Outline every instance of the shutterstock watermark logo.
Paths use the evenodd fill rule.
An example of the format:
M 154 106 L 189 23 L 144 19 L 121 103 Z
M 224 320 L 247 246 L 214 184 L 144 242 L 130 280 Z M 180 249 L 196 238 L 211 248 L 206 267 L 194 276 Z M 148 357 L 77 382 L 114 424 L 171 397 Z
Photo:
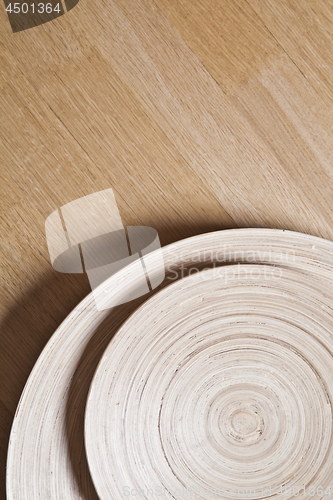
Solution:
M 13 32 L 19 32 L 46 23 L 59 17 L 74 8 L 78 4 L 79 0 L 26 0 L 28 1 L 20 0 L 18 1 L 4 0 L 5 7 L 11 26 Z
M 140 226 L 123 226 L 119 212 L 112 189 L 107 189 L 70 202 L 54 212 L 47 218 L 45 223 L 46 237 L 52 266 L 56 271 L 64 273 L 81 273 L 86 272 L 92 289 L 97 309 L 104 309 L 105 299 L 101 300 L 99 295 L 93 292 L 98 285 L 128 264 L 139 259 L 140 263 L 135 288 L 125 297 L 110 297 L 107 308 L 118 305 L 143 295 L 155 288 L 163 281 L 165 274 L 162 252 L 158 235 L 156 230 L 150 227 Z M 150 262 L 145 256 L 155 250 L 155 265 L 157 261 L 158 272 L 152 270 Z

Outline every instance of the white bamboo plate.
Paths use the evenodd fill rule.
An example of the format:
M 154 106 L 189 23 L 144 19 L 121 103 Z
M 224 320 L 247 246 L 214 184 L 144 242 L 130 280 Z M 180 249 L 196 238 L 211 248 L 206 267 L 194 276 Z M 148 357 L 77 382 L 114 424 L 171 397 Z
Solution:
M 333 418 L 333 290 L 312 277 L 284 268 L 280 274 L 269 266 L 245 265 L 211 269 L 180 280 L 161 291 L 140 307 L 123 325 L 108 346 L 94 377 L 87 402 L 85 432 L 88 461 L 96 489 L 101 500 L 140 496 L 155 498 L 161 496 L 178 500 L 193 497 L 203 499 L 211 497 L 224 499 L 241 498 L 257 499 L 277 495 L 284 489 L 283 498 L 290 498 L 304 492 L 309 499 L 313 490 L 327 492 L 333 483 L 332 465 L 333 461 L 332 430 Z
M 14 419 L 9 446 L 7 468 L 7 500 L 79 500 L 91 500 L 97 497 L 87 466 L 83 440 L 85 402 L 93 374 L 105 348 L 117 330 L 145 297 L 129 304 L 125 304 L 111 310 L 95 311 L 93 298 L 91 293 L 66 319 L 51 338 L 34 367 L 24 390 Z M 202 235 L 175 243 L 162 249 L 168 277 L 165 284 L 183 276 L 185 268 L 205 267 L 238 262 L 270 264 L 276 273 L 289 269 L 303 275 L 316 288 L 321 288 L 328 297 L 333 283 L 333 243 L 322 239 L 286 231 L 258 229 L 243 229 L 223 231 Z M 124 297 L 135 290 L 138 284 L 136 279 L 139 263 L 135 262 L 112 277 L 99 287 L 98 292 L 106 303 L 116 295 Z M 146 257 L 151 268 L 158 272 L 158 265 L 153 253 Z

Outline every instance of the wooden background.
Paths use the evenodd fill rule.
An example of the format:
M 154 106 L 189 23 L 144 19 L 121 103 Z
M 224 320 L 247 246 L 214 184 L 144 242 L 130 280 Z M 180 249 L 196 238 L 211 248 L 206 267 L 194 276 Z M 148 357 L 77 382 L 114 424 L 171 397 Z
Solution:
M 290 229 L 332 239 L 333 131 L 333 1 L 321 0 L 81 0 L 75 8 L 56 20 L 13 35 L 3 3 L 0 8 L 1 126 L 1 267 L 3 282 L 1 293 L 0 407 L 1 477 L 0 495 L 5 499 L 5 463 L 10 426 L 24 384 L 42 348 L 62 320 L 89 291 L 89 283 L 85 275 L 67 275 L 54 272 L 49 260 L 44 231 L 45 218 L 55 209 L 72 200 L 109 187 L 113 187 L 124 225 L 149 225 L 158 230 L 162 244 L 203 232 L 236 227 L 266 227 Z

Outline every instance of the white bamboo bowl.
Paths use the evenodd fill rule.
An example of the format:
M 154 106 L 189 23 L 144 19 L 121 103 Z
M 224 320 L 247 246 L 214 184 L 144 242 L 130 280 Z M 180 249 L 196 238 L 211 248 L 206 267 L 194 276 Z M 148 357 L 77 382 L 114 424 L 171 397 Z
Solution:
M 162 496 L 179 500 L 184 498 L 257 499 L 280 495 L 287 499 L 299 495 L 311 498 L 313 490 L 327 492 L 333 479 L 332 415 L 333 381 L 332 289 L 323 287 L 321 282 L 293 270 L 257 265 L 244 265 L 215 268 L 184 278 L 161 291 L 144 304 L 125 322 L 106 349 L 93 380 L 87 403 L 85 432 L 88 460 L 94 483 L 101 500 L 138 496 L 156 498 Z
M 117 470 L 110 446 L 112 434 L 108 425 L 101 439 L 101 422 L 108 422 L 106 413 L 115 402 L 109 417 L 119 424 L 119 407 L 127 409 L 124 399 L 116 403 L 112 385 L 99 383 L 100 367 L 96 373 L 89 400 L 86 431 L 89 460 L 95 485 L 102 499 L 117 497 L 133 472 L 135 487 L 143 487 L 155 478 L 151 471 L 156 465 L 160 481 L 170 490 L 181 481 L 200 486 L 204 480 L 211 488 L 223 476 L 226 489 L 239 471 L 233 461 L 236 455 L 242 464 L 242 485 L 252 484 L 251 462 L 255 455 L 238 454 L 232 433 L 251 441 L 257 452 L 256 459 L 267 466 L 268 455 L 276 460 L 276 476 L 272 466 L 257 476 L 256 484 L 278 484 L 280 478 L 289 477 L 282 463 L 289 464 L 296 480 L 302 484 L 313 477 L 318 488 L 327 485 L 331 455 L 331 358 L 330 349 L 332 325 L 333 243 L 310 236 L 286 231 L 257 229 L 243 229 L 216 232 L 187 239 L 162 248 L 167 274 L 166 285 L 186 274 L 184 270 L 225 265 L 232 277 L 231 265 L 267 264 L 264 268 L 275 274 L 272 286 L 259 285 L 261 292 L 255 295 L 251 280 L 241 284 L 236 276 L 232 286 L 236 291 L 234 307 L 230 301 L 230 325 L 225 311 L 218 278 L 192 286 L 193 278 L 174 284 L 177 296 L 183 304 L 183 293 L 193 295 L 193 304 L 184 309 L 176 303 L 166 319 L 166 326 L 171 332 L 175 323 L 187 314 L 191 321 L 199 321 L 200 311 L 212 315 L 215 307 L 221 312 L 220 318 L 215 318 L 214 328 L 221 324 L 212 334 L 218 344 L 216 335 L 237 337 L 244 351 L 248 336 L 250 350 L 258 349 L 258 365 L 265 368 L 268 377 L 282 375 L 282 367 L 272 361 L 274 350 L 268 355 L 265 345 L 276 334 L 276 354 L 285 368 L 284 376 L 271 392 L 262 395 L 258 414 L 252 411 L 259 395 L 245 396 L 246 409 L 233 406 L 241 402 L 240 393 L 233 402 L 230 386 L 224 385 L 223 395 L 218 392 L 219 383 L 208 380 L 212 374 L 199 358 L 185 378 L 178 376 L 180 386 L 166 396 L 167 406 L 160 405 L 160 390 L 166 390 L 157 372 L 162 353 L 157 342 L 153 360 L 142 350 L 143 358 L 153 372 L 150 389 L 145 395 L 143 416 L 151 419 L 151 438 L 141 420 L 131 427 L 138 415 L 130 403 L 126 431 L 126 442 L 117 434 L 114 444 L 120 464 L 126 464 L 117 478 L 104 478 L 104 472 L 112 474 Z M 7 461 L 7 500 L 61 500 L 96 499 L 97 495 L 88 470 L 83 440 L 85 403 L 91 380 L 105 348 L 117 330 L 146 297 L 110 310 L 96 311 L 91 293 L 66 319 L 51 338 L 33 369 L 20 400 L 12 428 Z M 106 303 L 115 296 L 126 296 L 137 287 L 137 263 L 133 263 L 102 284 L 97 291 Z M 123 338 L 132 340 L 141 325 L 133 323 L 133 318 L 144 322 L 150 318 L 165 293 L 170 307 L 173 299 L 165 289 L 126 323 L 107 350 L 101 364 L 106 363 L 106 374 L 110 375 L 110 350 Z M 123 360 L 121 386 L 133 369 L 142 370 L 143 361 L 135 357 Z M 264 309 L 257 312 L 257 317 L 270 317 L 266 327 L 251 322 L 254 307 L 259 307 L 259 294 L 265 304 Z M 247 297 L 243 335 L 231 318 L 243 315 L 237 301 Z M 187 355 L 193 355 L 193 344 L 185 342 L 175 354 L 178 366 Z M 156 407 L 161 408 L 162 427 L 159 442 L 156 436 Z M 250 387 L 263 387 L 264 374 L 249 380 Z M 283 397 L 284 418 L 278 415 L 276 397 Z M 228 457 L 219 462 L 219 451 L 226 449 L 226 441 L 230 444 Z M 204 401 L 206 393 L 218 410 L 213 414 Z M 207 343 L 208 330 L 203 327 L 198 332 Z M 161 442 L 165 447 L 169 468 L 161 455 Z M 245 377 L 241 364 L 233 377 Z M 183 424 L 175 422 L 182 412 L 187 416 Z M 182 332 L 190 341 L 186 327 L 175 331 L 177 336 Z M 136 377 L 131 398 L 140 389 Z M 196 386 L 201 380 L 207 383 L 207 391 Z M 197 400 L 192 404 L 185 394 L 197 395 Z M 153 270 L 155 258 L 153 253 L 147 257 Z M 165 371 L 170 379 L 172 364 L 168 363 Z M 204 304 L 213 292 L 211 308 Z M 303 354 L 298 356 L 295 349 L 284 346 L 288 342 Z M 150 398 L 155 410 L 147 414 Z M 229 358 L 231 368 L 237 366 L 237 360 Z M 199 419 L 199 411 L 206 411 L 204 420 Z M 282 441 L 289 453 L 283 456 Z M 302 443 L 311 443 L 315 443 L 308 450 Z M 98 448 L 92 445 L 94 431 Z M 180 390 L 186 379 L 187 392 Z M 141 457 L 146 470 L 139 467 Z M 227 413 L 218 412 L 221 404 Z M 299 422 L 299 430 L 295 431 L 294 423 Z M 130 389 L 124 384 L 124 396 Z M 247 361 L 253 367 L 253 356 Z M 284 309 L 290 314 L 283 319 Z M 305 495 L 310 495 L 310 482 Z M 197 301 L 202 292 L 204 301 Z M 212 350 L 212 359 L 219 355 Z M 287 393 L 291 397 L 288 408 Z M 317 376 L 311 366 L 318 370 Z

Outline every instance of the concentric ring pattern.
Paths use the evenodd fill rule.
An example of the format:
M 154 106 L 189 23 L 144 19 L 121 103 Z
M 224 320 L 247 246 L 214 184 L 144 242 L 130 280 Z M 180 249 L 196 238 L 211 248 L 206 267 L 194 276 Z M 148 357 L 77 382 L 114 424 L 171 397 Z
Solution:
M 162 249 L 166 275 L 163 287 L 171 283 L 179 300 L 173 301 L 169 291 L 152 299 L 157 309 L 162 298 L 168 308 L 160 311 L 152 343 L 139 342 L 139 336 L 149 336 L 152 332 L 141 330 L 153 313 L 141 316 L 128 334 L 117 333 L 107 351 L 106 373 L 109 377 L 112 364 L 119 362 L 120 373 L 99 388 L 101 397 L 94 410 L 92 402 L 101 382 L 96 377 L 90 397 L 87 415 L 87 444 L 92 476 L 89 472 L 84 445 L 84 415 L 88 391 L 95 371 L 107 345 L 129 316 L 147 297 L 109 309 L 117 296 L 119 303 L 129 296 L 137 296 L 139 268 L 140 263 L 134 262 L 114 275 L 94 291 L 105 310 L 96 310 L 92 293 L 79 304 L 58 328 L 44 349 L 31 373 L 19 403 L 12 427 L 7 460 L 7 500 L 98 500 L 93 481 L 102 500 L 135 496 L 136 491 L 121 488 L 166 485 L 158 498 L 178 498 L 190 486 L 202 488 L 189 494 L 194 498 L 221 496 L 243 498 L 241 488 L 256 484 L 255 494 L 248 492 L 248 498 L 273 496 L 277 492 L 259 491 L 259 487 L 274 486 L 285 480 L 283 499 L 290 497 L 289 485 L 306 486 L 299 497 L 330 499 L 320 490 L 330 481 L 331 445 L 331 354 L 333 267 L 333 243 L 320 238 L 288 231 L 264 229 L 237 229 L 204 234 L 168 245 Z M 212 268 L 225 274 L 201 283 L 194 280 L 202 268 Z M 146 256 L 153 276 L 160 272 L 160 260 L 153 252 Z M 203 491 L 204 487 L 214 488 L 218 483 L 219 491 Z M 242 274 L 248 266 L 254 267 L 250 274 Z M 128 342 L 128 352 L 118 343 Z M 177 493 L 172 488 L 181 486 L 185 489 Z M 156 434 L 156 421 L 160 426 L 160 434 Z M 102 438 L 100 423 L 105 420 Z M 128 376 L 133 382 L 133 387 L 128 387 Z M 181 280 L 188 274 L 193 274 L 193 278 Z M 116 348 L 122 360 L 111 351 Z M 140 376 L 148 383 L 143 388 Z
M 255 499 L 279 496 L 285 498 L 333 495 L 333 464 L 332 427 L 333 380 L 332 289 L 324 288 L 318 279 L 284 268 L 282 273 L 262 265 L 244 265 L 211 269 L 194 274 L 165 288 L 140 307 L 125 323 L 111 342 L 100 363 L 91 387 L 86 410 L 86 444 L 89 464 L 96 490 L 102 500 L 139 496 L 146 498 L 243 498 Z

